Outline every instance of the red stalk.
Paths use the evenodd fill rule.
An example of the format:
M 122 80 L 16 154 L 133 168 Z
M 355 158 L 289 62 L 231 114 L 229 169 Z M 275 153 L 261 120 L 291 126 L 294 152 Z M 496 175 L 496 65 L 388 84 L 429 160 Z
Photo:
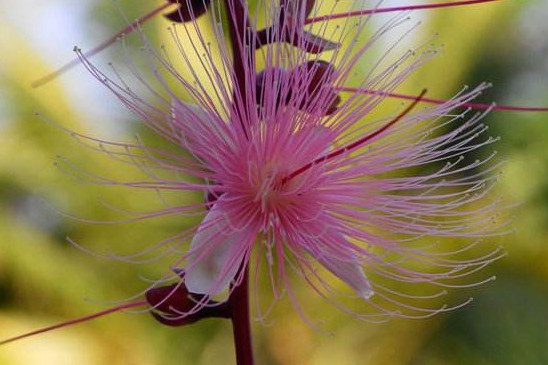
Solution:
M 116 307 L 111 308 L 89 315 L 63 322 L 47 327 L 1 341 L 0 342 L 0 346 L 30 337 L 40 334 L 52 331 L 58 329 L 85 322 L 100 317 L 113 313 L 129 309 L 138 307 L 147 306 L 149 302 L 143 301 L 124 304 Z
M 241 269 L 245 271 L 243 279 L 239 286 L 234 288 L 229 301 L 235 346 L 237 365 L 254 365 L 252 346 L 251 326 L 250 325 L 249 308 L 248 267 Z
M 156 8 L 132 22 L 114 35 L 94 48 L 84 53 L 83 56 L 87 58 L 95 55 L 108 47 L 118 40 L 119 38 L 131 33 L 136 30 L 140 26 L 161 12 L 170 7 L 176 5 L 176 3 L 166 3 Z M 34 88 L 39 87 L 53 80 L 74 67 L 80 63 L 80 58 L 76 58 L 55 71 L 35 81 L 30 85 Z
M 489 109 L 503 111 L 514 111 L 537 112 L 548 112 L 548 107 L 529 107 L 506 105 L 499 105 L 484 103 L 473 103 L 469 102 L 461 104 L 461 106 L 474 109 L 485 110 Z M 354 88 L 350 87 L 337 87 L 336 90 L 344 92 L 349 92 L 366 94 L 383 96 L 406 100 L 416 100 L 417 96 L 379 91 L 375 90 Z M 448 101 L 446 100 L 422 97 L 419 102 L 441 105 Z
M 393 119 L 382 127 L 358 140 L 347 145 L 326 155 L 322 156 L 307 164 L 292 173 L 282 180 L 282 184 L 286 183 L 290 180 L 304 172 L 313 166 L 322 163 L 338 156 L 342 154 L 350 152 L 355 149 L 364 145 L 387 130 L 398 122 L 409 113 L 420 102 L 427 91 L 425 88 L 421 93 L 406 109 Z
M 444 2 L 446 3 L 429 4 L 409 6 L 404 6 L 381 8 L 369 9 L 344 13 L 327 15 L 310 18 L 305 21 L 305 24 L 312 24 L 318 22 L 337 19 L 376 14 L 392 12 L 413 10 L 430 9 L 450 7 L 470 5 L 478 4 L 496 1 L 502 1 L 500 0 L 464 0 L 466 1 Z

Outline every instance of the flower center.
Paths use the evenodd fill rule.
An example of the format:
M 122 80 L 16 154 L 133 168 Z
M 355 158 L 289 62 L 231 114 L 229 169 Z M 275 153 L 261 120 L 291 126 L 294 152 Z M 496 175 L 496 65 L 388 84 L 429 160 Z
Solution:
M 281 182 L 284 174 L 280 172 L 280 167 L 278 163 L 271 163 L 258 168 L 256 177 L 251 179 L 251 191 L 253 202 L 260 205 L 261 212 L 264 214 L 273 212 L 282 203 L 284 194 L 284 187 Z

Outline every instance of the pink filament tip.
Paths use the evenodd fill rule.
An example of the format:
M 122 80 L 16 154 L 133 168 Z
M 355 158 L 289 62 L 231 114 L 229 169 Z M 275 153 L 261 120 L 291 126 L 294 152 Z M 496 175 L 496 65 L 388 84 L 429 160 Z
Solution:
M 107 48 L 119 39 L 119 38 L 131 33 L 137 29 L 141 25 L 145 23 L 161 12 L 170 7 L 176 5 L 173 3 L 167 3 L 158 7 L 127 25 L 127 26 L 108 39 L 103 42 L 94 48 L 84 53 L 84 57 L 88 58 L 93 56 Z M 76 58 L 55 71 L 33 82 L 31 86 L 35 88 L 42 86 L 68 71 L 80 63 L 80 58 Z

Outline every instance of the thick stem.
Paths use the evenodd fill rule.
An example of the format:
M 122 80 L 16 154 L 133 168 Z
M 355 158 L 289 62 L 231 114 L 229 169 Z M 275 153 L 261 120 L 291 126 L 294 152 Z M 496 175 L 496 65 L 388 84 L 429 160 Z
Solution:
M 251 95 L 252 90 L 248 90 L 251 86 L 250 80 L 247 79 L 251 73 L 248 71 L 254 69 L 255 64 L 254 53 L 254 48 L 249 47 L 252 40 L 250 32 L 251 28 L 247 9 L 243 2 L 239 0 L 225 0 L 226 7 L 228 15 L 230 36 L 232 41 L 233 61 L 234 93 L 234 111 L 245 135 L 249 140 L 247 120 L 251 108 L 256 106 L 249 104 L 247 95 Z
M 256 108 L 255 101 L 251 106 L 249 100 L 256 100 L 247 97 L 252 91 L 247 89 L 252 86 L 248 78 L 255 66 L 254 48 L 248 47 L 251 41 L 251 29 L 246 7 L 241 0 L 225 0 L 228 16 L 233 55 L 234 99 L 234 108 L 235 117 L 239 119 L 241 127 L 247 139 L 249 139 L 248 130 L 248 118 L 251 108 Z M 244 270 L 241 284 L 234 288 L 229 300 L 230 316 L 232 322 L 237 365 L 254 365 L 249 310 L 248 267 L 244 264 L 240 270 Z
M 233 328 L 237 365 L 254 365 L 252 346 L 251 327 L 250 323 L 249 308 L 248 274 L 248 268 L 246 267 L 241 270 L 245 270 L 243 279 L 240 285 L 234 288 L 230 298 L 230 309 Z

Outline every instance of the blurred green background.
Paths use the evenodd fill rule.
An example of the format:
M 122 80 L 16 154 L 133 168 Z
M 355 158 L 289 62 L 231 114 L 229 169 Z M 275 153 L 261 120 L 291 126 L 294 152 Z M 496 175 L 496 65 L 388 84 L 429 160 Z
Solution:
M 99 251 L 134 249 L 172 234 L 189 224 L 173 218 L 129 225 L 90 225 L 61 216 L 51 207 L 89 219 L 113 219 L 117 217 L 102 201 L 144 211 L 158 205 L 154 197 L 123 188 L 102 188 L 77 181 L 74 175 L 53 166 L 57 155 L 66 157 L 85 170 L 98 173 L 115 171 L 120 177 L 139 176 L 134 172 L 77 144 L 55 124 L 108 139 L 130 140 L 136 132 L 149 141 L 155 138 L 80 66 L 41 89 L 31 89 L 29 83 L 73 58 L 72 49 L 75 44 L 87 50 L 126 24 L 113 1 L 27 0 L 0 0 L 0 339 L 102 309 L 110 301 L 127 298 L 143 287 L 138 275 L 146 277 L 156 272 L 148 267 L 115 263 L 88 255 L 66 242 L 67 235 Z M 473 296 L 476 300 L 467 307 L 426 320 L 395 320 L 383 325 L 364 323 L 335 312 L 318 300 L 302 303 L 334 322 L 332 335 L 309 328 L 288 305 L 277 311 L 268 325 L 254 325 L 257 365 L 366 365 L 370 364 L 419 365 L 534 365 L 548 364 L 548 114 L 534 113 L 492 112 L 485 120 L 493 134 L 503 138 L 495 147 L 506 162 L 497 192 L 511 203 L 516 233 L 499 239 L 509 255 L 485 271 L 485 277 L 495 274 L 498 280 L 481 287 L 452 293 L 452 301 Z M 449 97 L 464 85 L 490 81 L 495 85 L 482 97 L 482 101 L 535 106 L 548 106 L 548 2 L 544 0 L 510 0 L 476 6 L 414 13 L 412 18 L 424 22 L 413 34 L 407 47 L 421 43 L 436 33 L 435 43 L 444 44 L 444 51 L 408 82 L 407 92 L 427 87 L 431 97 Z M 0 365 L 98 364 L 129 365 L 234 364 L 230 324 L 209 320 L 189 327 L 174 329 L 160 326 L 147 315 L 118 314 L 0 348 Z M 117 1 L 127 18 L 134 19 L 161 1 Z M 165 36 L 167 23 L 160 17 L 143 28 L 153 44 Z M 121 59 L 119 44 L 93 60 L 99 64 Z M 385 5 L 421 3 L 402 0 L 386 1 Z M 130 38 L 126 47 L 131 50 L 140 44 Z

